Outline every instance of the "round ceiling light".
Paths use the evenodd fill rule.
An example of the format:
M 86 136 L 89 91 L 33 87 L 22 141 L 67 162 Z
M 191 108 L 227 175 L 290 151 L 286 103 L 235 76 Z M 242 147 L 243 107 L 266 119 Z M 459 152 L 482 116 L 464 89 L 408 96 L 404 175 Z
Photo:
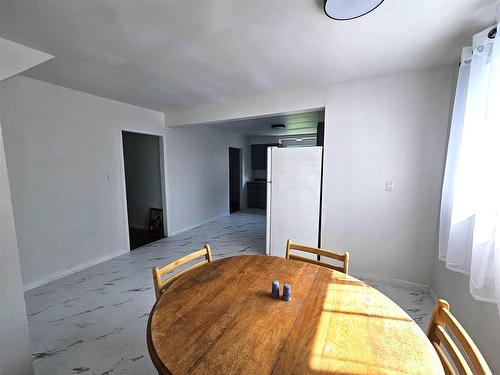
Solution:
M 364 15 L 369 13 L 379 6 L 384 0 L 325 0 L 324 9 L 327 16 L 333 19 L 338 20 L 348 20 L 360 17 Z

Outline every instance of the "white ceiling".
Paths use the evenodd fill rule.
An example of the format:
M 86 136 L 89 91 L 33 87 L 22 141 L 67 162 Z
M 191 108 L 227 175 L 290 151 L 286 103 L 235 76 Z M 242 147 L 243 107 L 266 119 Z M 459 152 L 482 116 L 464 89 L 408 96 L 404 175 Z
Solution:
M 248 136 L 273 136 L 292 135 L 311 134 L 316 133 L 318 122 L 324 121 L 324 110 L 318 111 L 290 114 L 273 116 L 248 119 L 211 124 L 207 126 Z M 286 124 L 286 129 L 272 129 L 271 124 Z
M 394 72 L 451 64 L 458 61 L 461 46 L 470 43 L 472 34 L 493 23 L 495 19 L 494 0 L 387 0 L 373 12 L 361 18 L 350 21 L 333 21 L 323 13 L 322 0 L 151 0 L 145 1 L 85 0 L 0 0 L 0 36 L 52 54 L 55 58 L 29 71 L 26 75 L 64 86 L 162 111 L 179 111 L 305 87 L 320 87 L 342 81 Z

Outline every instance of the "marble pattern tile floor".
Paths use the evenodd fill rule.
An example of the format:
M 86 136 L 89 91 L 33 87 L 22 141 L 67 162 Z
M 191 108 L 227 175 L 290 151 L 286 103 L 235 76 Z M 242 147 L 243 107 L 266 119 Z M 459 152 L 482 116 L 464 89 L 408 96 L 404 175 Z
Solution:
M 263 254 L 265 247 L 265 210 L 245 210 L 213 221 L 169 238 L 164 239 L 27 292 L 25 296 L 33 354 L 35 375 L 82 374 L 112 375 L 119 374 L 156 374 L 147 351 L 145 332 L 148 316 L 154 301 L 154 292 L 152 288 L 151 269 L 154 265 L 163 265 L 185 254 L 202 247 L 205 242 L 210 243 L 215 259 L 237 255 Z M 433 306 L 431 297 L 425 293 L 365 280 L 400 305 L 421 327 L 425 328 Z

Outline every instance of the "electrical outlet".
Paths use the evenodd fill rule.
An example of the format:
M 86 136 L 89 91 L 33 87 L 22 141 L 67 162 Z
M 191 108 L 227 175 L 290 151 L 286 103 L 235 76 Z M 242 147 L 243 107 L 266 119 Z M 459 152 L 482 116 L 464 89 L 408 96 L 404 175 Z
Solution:
M 385 191 L 389 192 L 393 192 L 393 181 L 391 180 L 386 180 L 385 187 Z

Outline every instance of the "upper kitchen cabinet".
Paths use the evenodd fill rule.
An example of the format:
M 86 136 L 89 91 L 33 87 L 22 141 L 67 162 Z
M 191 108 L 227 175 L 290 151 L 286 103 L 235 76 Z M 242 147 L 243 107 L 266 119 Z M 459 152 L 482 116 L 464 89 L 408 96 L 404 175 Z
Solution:
M 267 148 L 270 147 L 275 146 L 279 146 L 276 144 L 255 144 L 251 146 L 252 169 L 263 170 L 267 169 Z

